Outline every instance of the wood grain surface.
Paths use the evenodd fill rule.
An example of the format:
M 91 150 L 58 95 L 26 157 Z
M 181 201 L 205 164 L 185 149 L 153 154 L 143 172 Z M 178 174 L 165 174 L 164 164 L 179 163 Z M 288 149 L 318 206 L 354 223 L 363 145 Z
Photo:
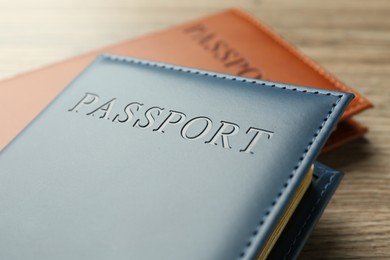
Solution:
M 181 0 L 146 0 L 142 1 L 130 0 L 0 0 L 0 78 L 5 78 L 12 75 L 126 39 L 164 28 L 234 6 L 242 7 L 271 26 L 276 31 L 326 68 L 340 79 L 370 99 L 376 107 L 361 114 L 356 118 L 370 127 L 370 131 L 365 138 L 347 145 L 320 158 L 325 164 L 345 172 L 345 178 L 304 249 L 300 259 L 333 259 L 337 258 L 360 259 L 390 259 L 390 56 L 390 0 L 297 0 L 293 1 L 287 0 L 240 1 L 204 0 L 191 1 Z

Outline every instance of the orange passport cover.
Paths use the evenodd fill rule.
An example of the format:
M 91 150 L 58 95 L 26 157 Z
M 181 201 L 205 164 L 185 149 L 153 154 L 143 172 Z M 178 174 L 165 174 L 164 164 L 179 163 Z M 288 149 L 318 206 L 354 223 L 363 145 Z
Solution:
M 339 124 L 325 148 L 329 150 L 341 144 L 361 136 L 368 130 L 349 118 L 358 112 L 371 106 L 366 99 L 339 81 L 314 62 L 302 54 L 264 25 L 239 9 L 230 9 L 214 15 L 184 24 L 172 28 L 95 51 L 0 82 L 0 103 L 4 106 L 0 111 L 0 120 L 7 123 L 0 127 L 0 150 L 16 136 L 55 96 L 99 54 L 105 52 L 136 57 L 242 76 L 306 86 L 351 92 L 355 94 L 355 98 L 347 109 L 343 116 L 343 124 Z

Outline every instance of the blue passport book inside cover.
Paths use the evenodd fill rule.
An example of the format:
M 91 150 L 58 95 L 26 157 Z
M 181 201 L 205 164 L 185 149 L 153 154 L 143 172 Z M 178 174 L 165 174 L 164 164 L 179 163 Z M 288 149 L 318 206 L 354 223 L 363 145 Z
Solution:
M 0 259 L 258 259 L 288 259 L 296 257 L 340 180 L 340 173 L 314 162 L 320 150 L 352 96 L 346 93 L 325 91 L 243 78 L 123 57 L 103 55 L 87 68 L 18 136 L 0 153 Z

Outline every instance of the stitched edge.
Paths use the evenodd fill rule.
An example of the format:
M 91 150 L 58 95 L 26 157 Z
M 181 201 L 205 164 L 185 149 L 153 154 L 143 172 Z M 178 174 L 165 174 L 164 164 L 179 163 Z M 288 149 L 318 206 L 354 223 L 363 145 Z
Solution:
M 338 80 L 318 64 L 302 53 L 284 39 L 279 36 L 274 32 L 267 26 L 261 23 L 253 17 L 247 13 L 239 9 L 232 9 L 234 12 L 251 23 L 257 28 L 263 31 L 279 44 L 287 49 L 291 53 L 311 68 L 337 88 L 338 88 L 342 91 L 355 93 L 356 98 L 354 99 L 358 102 L 349 104 L 346 110 L 347 113 L 355 114 L 359 110 L 363 109 L 363 107 L 359 107 L 362 105 L 370 107 L 370 103 L 360 94 L 350 88 Z
M 147 66 L 160 68 L 170 70 L 177 71 L 211 77 L 225 80 L 236 81 L 240 81 L 245 83 L 249 83 L 256 84 L 268 87 L 277 88 L 287 90 L 296 91 L 309 94 L 317 94 L 337 97 L 340 98 L 344 95 L 342 94 L 334 93 L 330 90 L 326 92 L 308 89 L 301 89 L 292 85 L 290 86 L 282 84 L 277 85 L 276 84 L 268 84 L 260 80 L 246 78 L 237 76 L 233 76 L 199 70 L 190 68 L 171 65 L 164 63 L 138 59 L 134 58 L 123 57 L 109 54 L 103 54 L 98 57 L 102 57 L 103 59 L 127 63 L 139 64 Z
M 313 205 L 313 206 L 300 229 L 299 230 L 294 238 L 293 242 L 291 243 L 289 248 L 284 257 L 283 256 L 283 260 L 286 260 L 289 255 L 291 254 L 292 250 L 293 247 L 298 240 L 299 237 L 303 234 L 302 232 L 306 225 L 313 215 L 314 210 L 316 209 L 323 196 L 330 185 L 333 182 L 335 175 L 333 172 L 332 175 L 327 183 L 323 188 L 321 192 L 320 196 L 317 200 Z
M 278 200 L 289 185 L 290 181 L 295 175 L 295 174 L 308 152 L 309 152 L 310 148 L 314 143 L 319 134 L 323 128 L 328 119 L 341 99 L 342 96 L 339 96 L 339 99 L 334 103 L 321 124 L 318 128 L 313 137 L 306 148 L 292 172 L 289 176 L 287 180 L 284 184 L 282 189 L 277 195 L 277 196 L 272 203 L 270 209 L 267 210 L 264 215 L 261 221 L 260 221 L 252 234 L 251 238 L 248 241 L 243 250 L 239 256 L 238 259 L 242 259 L 245 255 L 252 243 L 252 239 L 258 234 L 261 227 L 264 223 L 266 218 L 270 214 L 272 209 L 276 204 Z
M 335 103 L 333 103 L 331 108 L 314 134 L 312 139 L 309 142 L 298 162 L 294 167 L 293 170 L 284 183 L 282 188 L 272 202 L 270 206 L 261 219 L 261 220 L 255 228 L 240 254 L 239 253 L 238 259 L 242 259 L 252 244 L 253 239 L 257 236 L 262 225 L 265 223 L 268 216 L 288 186 L 291 180 L 295 175 L 305 157 L 329 118 L 344 95 L 340 93 L 338 95 L 331 92 L 324 92 L 301 89 L 291 86 L 280 86 L 275 84 L 271 85 L 259 80 L 251 80 L 244 78 L 231 76 L 220 74 L 182 67 L 144 60 L 122 57 L 108 54 L 104 54 L 98 57 L 100 57 L 104 59 L 119 62 L 137 64 L 171 70 L 194 74 L 233 81 L 237 80 L 246 83 L 256 84 L 268 87 L 300 92 L 309 94 L 333 96 L 338 98 Z

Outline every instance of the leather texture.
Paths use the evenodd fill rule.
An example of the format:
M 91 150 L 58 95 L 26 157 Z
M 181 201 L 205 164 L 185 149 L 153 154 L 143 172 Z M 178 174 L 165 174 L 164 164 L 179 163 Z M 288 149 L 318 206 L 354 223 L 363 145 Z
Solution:
M 304 245 L 319 219 L 339 184 L 343 176 L 341 172 L 331 169 L 324 165 L 317 162 L 315 163 L 314 176 L 311 184 L 291 218 L 269 256 L 268 259 L 282 260 L 297 259 Z
M 83 55 L 0 82 L 0 102 L 4 108 L 0 110 L 0 120 L 7 123 L 2 125 L 0 140 L 0 150 L 21 131 L 55 96 L 99 54 L 106 52 L 158 61 L 235 75 L 239 75 L 247 77 L 260 77 L 267 80 L 327 89 L 351 92 L 356 96 L 344 114 L 343 119 L 349 118 L 356 113 L 371 106 L 366 99 L 333 77 L 320 66 L 316 64 L 274 33 L 266 26 L 239 9 L 231 9 L 211 16 L 177 26 L 166 30 L 128 41 Z M 340 136 L 331 137 L 331 144 L 327 149 L 333 148 L 345 142 L 363 135 L 368 130 L 346 120 L 347 129 L 354 131 L 338 131 L 337 136 L 341 132 Z
M 79 76 L 0 154 L 0 255 L 1 259 L 181 259 L 254 259 L 263 248 L 325 142 L 352 98 L 352 94 L 306 88 L 238 77 L 117 56 L 106 55 L 100 57 Z M 209 123 L 186 128 L 192 120 L 200 118 Z M 249 145 L 257 138 L 250 130 L 256 129 L 261 133 L 255 147 Z M 147 111 L 153 107 L 154 112 L 148 115 Z M 224 133 L 226 138 L 216 133 Z

